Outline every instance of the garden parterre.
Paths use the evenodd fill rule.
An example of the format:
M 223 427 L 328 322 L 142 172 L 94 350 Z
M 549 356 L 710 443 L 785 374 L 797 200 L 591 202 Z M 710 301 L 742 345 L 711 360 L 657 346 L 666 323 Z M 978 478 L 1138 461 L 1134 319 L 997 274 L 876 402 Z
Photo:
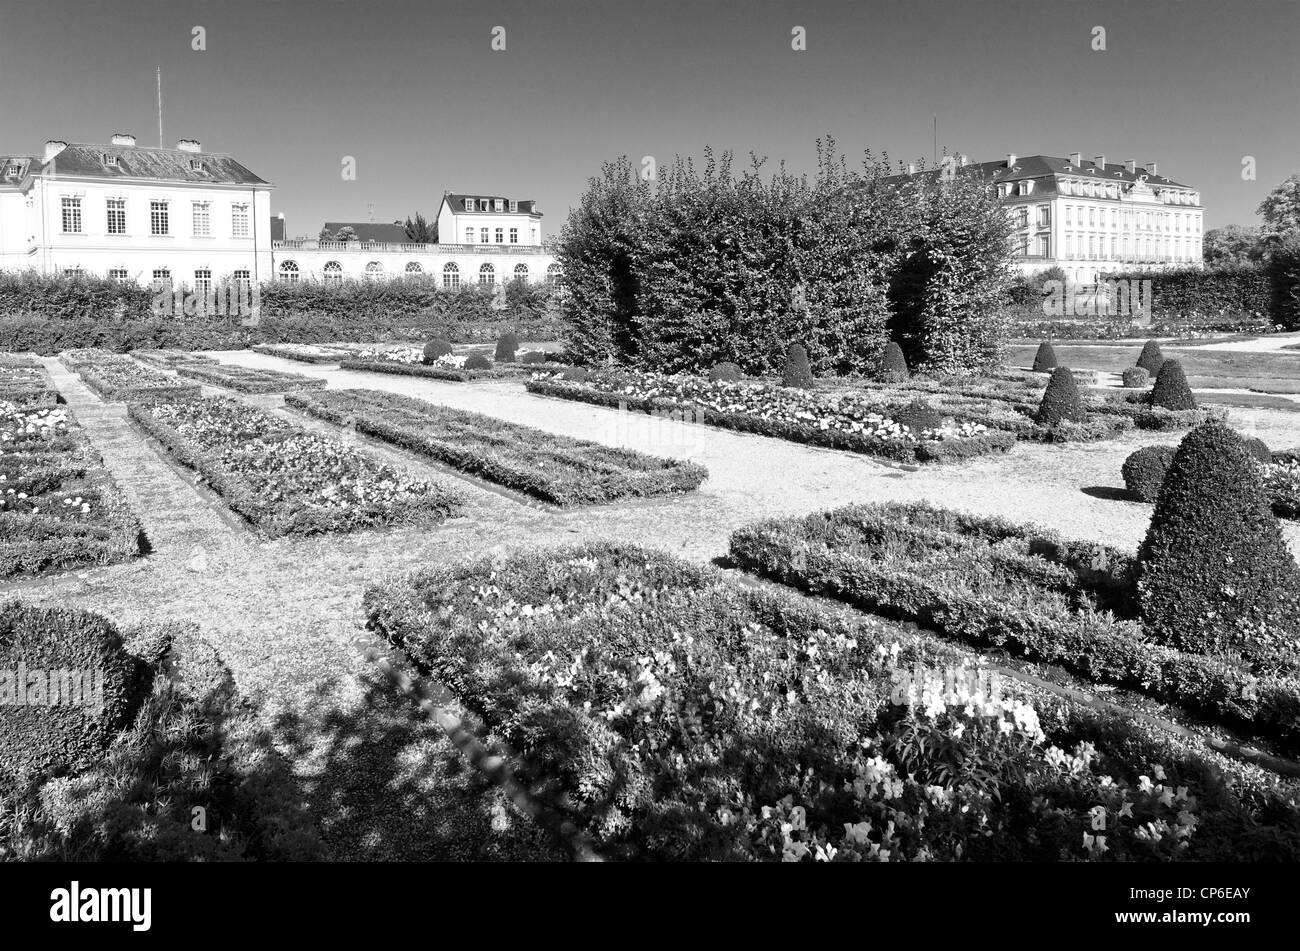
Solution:
M 190 384 L 142 364 L 126 356 L 97 349 L 76 349 L 62 352 L 59 359 L 67 368 L 80 375 L 83 381 L 103 399 L 110 402 L 125 401 L 129 402 L 153 399 L 174 400 L 199 397 L 201 389 L 197 384 Z
M 79 427 L 63 408 L 22 405 L 0 400 L 0 579 L 117 563 L 139 555 L 142 530 L 123 495 Z
M 735 584 L 714 571 L 634 547 L 595 545 L 519 552 L 460 566 L 420 570 L 404 581 L 371 587 L 364 596 L 368 625 L 443 683 L 520 757 L 514 773 L 521 781 L 567 797 L 569 817 L 600 854 L 612 858 L 877 861 L 966 859 L 1129 860 L 1296 855 L 1300 843 L 1293 791 L 1277 781 L 1256 784 L 1131 722 L 977 677 L 969 653 L 924 634 L 909 636 L 874 618 L 848 619 L 790 595 Z M 1096 832 L 1099 810 L 1108 819 L 1104 835 Z
M 431 523 L 443 520 L 460 509 L 461 496 L 438 482 L 419 480 L 339 442 L 308 431 L 266 411 L 223 397 L 206 397 L 191 401 L 129 404 L 130 416 L 182 463 L 198 471 L 228 505 L 269 537 L 346 531 L 375 526 Z
M 524 364 L 518 362 L 496 361 L 485 367 L 475 368 L 466 366 L 468 354 L 446 354 L 429 363 L 424 363 L 421 351 L 408 349 L 362 350 L 348 358 L 339 361 L 340 368 L 400 375 L 417 376 L 449 382 L 469 382 L 483 380 L 517 379 L 531 371 L 546 369 L 548 365 Z
M 916 622 L 961 642 L 1001 648 L 1016 656 L 1058 664 L 1092 681 L 1133 689 L 1235 727 L 1271 737 L 1293 754 L 1300 749 L 1300 681 L 1293 652 L 1283 650 L 1251 660 L 1229 655 L 1210 656 L 1179 650 L 1150 638 L 1137 617 L 1134 557 L 1118 550 L 1068 541 L 1049 531 L 998 519 L 963 515 L 923 504 L 860 505 L 799 518 L 768 520 L 735 532 L 731 541 L 731 557 L 743 568 L 810 592 L 834 597 L 869 611 Z
M 626 498 L 666 495 L 694 490 L 707 478 L 707 471 L 698 464 L 662 458 L 561 436 L 476 413 L 439 406 L 423 400 L 372 390 L 332 390 L 324 392 L 288 394 L 285 403 L 336 424 L 355 426 L 357 431 L 420 453 L 464 471 L 562 506 L 601 503 Z
M 292 390 L 323 389 L 327 383 L 324 379 L 269 369 L 254 369 L 235 365 L 209 364 L 190 364 L 181 362 L 174 365 L 175 371 L 182 376 L 202 382 L 220 386 L 246 393 L 271 393 Z
M 981 421 L 956 415 L 937 429 L 914 432 L 889 415 L 900 410 L 905 402 L 893 403 L 874 394 L 824 393 L 757 382 L 709 381 L 699 377 L 620 370 L 596 372 L 584 380 L 565 379 L 563 374 L 535 374 L 526 386 L 530 392 L 613 407 L 623 406 L 646 412 L 689 412 L 705 424 L 912 462 L 957 460 L 992 452 L 1005 452 L 1015 441 L 1014 434 L 995 431 Z

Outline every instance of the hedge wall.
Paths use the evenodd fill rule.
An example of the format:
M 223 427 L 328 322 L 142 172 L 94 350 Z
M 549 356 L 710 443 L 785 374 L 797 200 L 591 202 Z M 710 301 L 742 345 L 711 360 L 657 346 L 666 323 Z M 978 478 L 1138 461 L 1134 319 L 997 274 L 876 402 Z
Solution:
M 37 275 L 33 272 L 0 272 L 0 350 L 49 354 L 76 347 L 95 347 L 119 351 L 154 348 L 187 350 L 240 349 L 259 343 L 321 343 L 339 340 L 365 342 L 426 339 L 436 334 L 457 343 L 494 342 L 507 330 L 526 340 L 554 340 L 560 336 L 560 319 L 549 288 L 510 281 L 500 301 L 485 287 L 475 285 L 444 291 L 430 279 L 407 279 L 382 282 L 346 282 L 335 287 L 313 282 L 264 284 L 260 289 L 261 315 L 257 326 L 244 326 L 238 316 L 159 316 L 155 311 L 156 296 L 153 289 L 104 279 Z

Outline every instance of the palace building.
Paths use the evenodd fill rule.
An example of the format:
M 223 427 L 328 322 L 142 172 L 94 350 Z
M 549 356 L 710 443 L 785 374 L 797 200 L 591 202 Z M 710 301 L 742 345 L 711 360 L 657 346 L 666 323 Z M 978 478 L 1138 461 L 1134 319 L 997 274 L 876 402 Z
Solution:
M 1026 276 L 1058 265 L 1073 282 L 1091 286 L 1107 273 L 1202 266 L 1203 208 L 1198 190 L 1160 175 L 1155 161 L 1139 166 L 1136 162 L 1110 163 L 1101 154 L 1088 162 L 1077 152 L 1065 157 L 1007 155 L 1005 161 L 970 163 L 964 155 L 950 158 L 954 173 L 978 175 L 995 187 L 1015 227 L 1015 266 Z M 918 172 L 910 165 L 908 175 L 940 176 L 943 169 Z

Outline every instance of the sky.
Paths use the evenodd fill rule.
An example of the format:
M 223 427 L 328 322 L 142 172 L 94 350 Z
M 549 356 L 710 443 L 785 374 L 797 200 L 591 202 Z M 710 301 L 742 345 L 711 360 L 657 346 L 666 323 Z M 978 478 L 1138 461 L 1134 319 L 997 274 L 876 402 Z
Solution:
M 905 161 L 931 156 L 935 115 L 940 148 L 981 161 L 1031 153 L 1159 162 L 1160 173 L 1201 190 L 1208 227 L 1259 223 L 1254 209 L 1271 188 L 1300 169 L 1300 7 L 1298 0 L 946 2 L 716 2 L 356 0 L 137 0 L 0 0 L 0 153 L 39 154 L 44 141 L 105 142 L 114 131 L 135 133 L 142 145 L 158 143 L 155 66 L 162 66 L 165 143 L 197 138 L 207 151 L 227 152 L 274 185 L 272 210 L 285 213 L 288 235 L 315 235 L 325 220 L 393 221 L 418 212 L 434 216 L 444 190 L 539 200 L 547 236 L 555 234 L 603 161 L 619 157 L 700 155 L 705 144 L 811 171 L 818 137 L 830 134 L 854 163 L 866 148 Z M 791 50 L 793 27 L 806 28 L 806 51 Z M 195 26 L 206 29 L 206 51 L 192 49 Z M 1092 50 L 1095 26 L 1104 26 L 1106 50 Z M 496 26 L 505 27 L 505 51 L 491 49 Z M 1243 159 L 1253 157 L 1256 179 L 1243 181 Z M 342 177 L 344 158 L 355 159 L 355 181 Z

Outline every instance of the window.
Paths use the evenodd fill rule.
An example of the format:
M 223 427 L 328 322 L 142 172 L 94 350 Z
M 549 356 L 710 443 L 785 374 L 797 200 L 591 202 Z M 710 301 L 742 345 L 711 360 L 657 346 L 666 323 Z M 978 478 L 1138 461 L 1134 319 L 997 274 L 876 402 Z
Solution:
M 115 167 L 118 163 L 118 158 L 116 154 L 108 153 L 103 153 L 102 159 L 105 166 Z
M 513 276 L 515 280 L 527 281 L 529 278 L 529 269 L 526 264 L 520 263 L 515 266 L 513 272 Z
M 1118 228 L 1118 209 L 1111 209 L 1111 228 Z
M 127 270 L 123 268 L 113 268 L 108 271 L 108 278 L 120 284 L 125 283 L 129 280 L 129 276 Z
M 486 226 L 480 229 L 480 243 L 489 243 L 489 230 Z
M 246 294 L 251 288 L 251 271 L 244 269 L 238 269 L 233 272 L 232 277 L 234 283 L 237 289 Z
M 323 275 L 324 283 L 328 286 L 336 286 L 341 285 L 343 278 L 343 270 L 341 264 L 336 261 L 328 261 L 323 268 Z
M 244 238 L 249 236 L 249 206 L 246 204 L 234 204 L 232 207 L 232 237 L 239 238 Z
M 1017 218 L 1017 226 L 1020 228 L 1024 228 L 1028 227 L 1029 219 L 1029 209 L 1023 206 L 1018 209 Z
M 504 228 L 496 228 L 494 235 L 495 239 L 495 243 L 504 243 Z
M 494 207 L 495 211 L 500 212 L 504 210 L 504 200 L 500 199 L 494 199 Z
M 376 279 L 384 275 L 384 267 L 379 261 L 370 261 L 365 268 L 365 277 L 368 279 Z
M 1040 235 L 1037 239 L 1037 254 L 1041 257 L 1045 258 L 1050 257 L 1050 235 Z
M 1050 227 L 1051 221 L 1051 206 L 1039 206 L 1038 211 L 1038 227 L 1043 228 Z
M 464 202 L 466 211 L 471 212 L 476 211 L 476 201 L 472 198 L 466 198 Z
M 465 230 L 465 244 L 473 243 L 474 229 L 471 227 L 467 227 Z
M 282 262 L 279 269 L 278 278 L 281 282 L 290 283 L 298 283 L 300 276 L 299 266 L 294 261 L 290 260 Z
M 204 172 L 204 166 L 201 159 L 192 159 L 189 160 L 189 170 L 197 172 Z
M 547 267 L 546 278 L 546 286 L 559 286 L 561 283 L 561 271 L 559 263 L 553 263 Z
M 405 274 L 409 276 L 414 275 L 418 275 L 423 273 L 423 269 L 419 262 L 411 261 L 405 265 Z
M 509 243 L 514 244 L 518 244 L 518 228 L 510 228 L 509 231 Z
M 78 279 L 84 277 L 85 275 L 84 269 L 77 267 L 69 268 L 63 270 L 63 276 L 67 278 Z
M 1117 238 L 1113 235 L 1110 240 L 1110 255 L 1113 260 L 1117 257 Z
M 107 199 L 107 234 L 126 234 L 125 199 Z
M 152 282 L 155 288 L 159 288 L 171 285 L 171 275 L 169 269 L 163 268 L 159 268 L 152 271 Z
M 1091 227 L 1096 225 L 1096 211 L 1095 207 L 1088 207 L 1088 225 Z
M 62 232 L 74 234 L 82 232 L 81 207 L 81 199 L 77 197 L 62 197 Z
M 458 266 L 453 262 L 448 262 L 443 269 L 443 284 L 444 288 L 458 288 L 460 285 L 460 276 Z
M 206 299 L 210 295 L 212 288 L 212 273 L 210 269 L 197 269 L 195 273 L 194 289 L 196 294 Z
M 1017 253 L 1021 256 L 1027 256 L 1028 252 L 1028 237 L 1023 235 L 1018 237 L 1018 244 Z
M 169 234 L 169 211 L 167 202 L 155 200 L 150 203 L 151 234 L 155 236 L 165 236 Z
M 509 211 L 513 214 L 518 212 L 518 200 L 511 200 L 509 203 Z
M 495 284 L 495 270 L 492 264 L 486 263 L 480 267 L 479 274 L 479 284 Z
M 1066 226 L 1073 226 L 1073 206 L 1067 205 L 1065 207 L 1065 222 Z
M 210 223 L 210 203 L 206 202 L 192 202 L 193 230 L 194 236 L 210 236 L 211 232 Z
M 534 245 L 538 244 L 538 233 L 536 228 L 532 228 L 530 238 L 530 243 Z

